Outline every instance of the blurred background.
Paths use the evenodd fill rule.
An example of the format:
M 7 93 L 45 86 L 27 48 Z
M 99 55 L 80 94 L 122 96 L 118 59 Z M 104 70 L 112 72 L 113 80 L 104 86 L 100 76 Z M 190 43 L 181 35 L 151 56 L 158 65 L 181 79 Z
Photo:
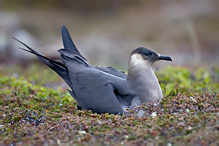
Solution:
M 36 57 L 17 48 L 24 47 L 11 38 L 14 37 L 22 41 L 34 49 L 52 58 L 59 59 L 59 53 L 55 50 L 63 48 L 61 36 L 61 27 L 64 23 L 69 30 L 73 40 L 78 48 L 91 64 L 96 65 L 111 66 L 122 70 L 127 71 L 128 59 L 132 50 L 141 46 L 153 49 L 161 54 L 169 55 L 173 58 L 173 63 L 162 61 L 155 64 L 155 68 L 159 68 L 168 65 L 175 66 L 198 67 L 196 66 L 211 67 L 218 66 L 219 58 L 219 0 L 136 0 L 79 0 L 18 0 L 0 0 L 0 57 L 1 65 L 0 69 L 3 70 L 3 66 L 24 65 L 37 61 Z

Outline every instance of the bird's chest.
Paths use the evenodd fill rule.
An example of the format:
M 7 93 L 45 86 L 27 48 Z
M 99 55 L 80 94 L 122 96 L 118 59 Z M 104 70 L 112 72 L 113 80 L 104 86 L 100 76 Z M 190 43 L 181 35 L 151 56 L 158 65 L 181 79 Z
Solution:
M 144 101 L 145 103 L 154 102 L 155 100 L 159 100 L 162 99 L 163 95 L 162 96 L 162 91 L 160 87 L 159 83 L 155 75 L 153 74 L 149 76 L 151 77 L 150 78 L 146 77 L 137 78 L 133 81 L 132 82 L 132 86 L 134 90 L 139 97 L 139 98 L 143 104 Z

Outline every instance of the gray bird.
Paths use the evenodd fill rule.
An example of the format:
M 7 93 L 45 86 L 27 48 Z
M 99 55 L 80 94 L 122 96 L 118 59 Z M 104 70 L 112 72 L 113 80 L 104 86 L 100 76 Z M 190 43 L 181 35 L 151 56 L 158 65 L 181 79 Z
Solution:
M 172 61 L 172 59 L 168 56 L 161 55 L 152 50 L 142 47 L 140 47 L 132 51 L 129 59 L 128 70 L 128 75 L 111 67 L 102 67 L 94 66 L 90 65 L 84 57 L 80 53 L 73 42 L 69 33 L 66 27 L 62 25 L 62 36 L 64 48 L 57 51 L 61 54 L 61 61 L 52 60 L 40 54 L 22 42 L 14 38 L 16 40 L 29 49 L 20 48 L 26 51 L 36 55 L 41 61 L 53 70 L 67 83 L 71 90 L 68 90 L 69 92 L 76 101 L 78 103 L 78 107 L 86 110 L 90 110 L 95 113 L 123 114 L 126 108 L 132 109 L 136 106 L 140 106 L 143 102 L 147 104 L 156 100 L 161 100 L 163 96 L 158 80 L 155 75 L 152 69 L 152 64 L 159 60 L 163 60 Z

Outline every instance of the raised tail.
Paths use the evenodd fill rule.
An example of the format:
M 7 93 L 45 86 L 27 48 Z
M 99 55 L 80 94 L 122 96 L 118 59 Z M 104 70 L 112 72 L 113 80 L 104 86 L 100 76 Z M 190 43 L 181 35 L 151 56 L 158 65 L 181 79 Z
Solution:
M 63 41 L 64 49 L 71 50 L 72 53 L 77 55 L 84 59 L 85 60 L 86 60 L 80 53 L 72 40 L 68 30 L 63 24 L 62 29 L 62 37 Z
M 28 52 L 33 54 L 37 56 L 41 61 L 53 70 L 67 83 L 70 88 L 72 87 L 72 84 L 68 74 L 68 68 L 61 62 L 52 60 L 42 55 L 36 51 L 31 48 L 27 45 L 19 40 L 15 38 L 12 38 L 24 45 L 27 49 L 21 48 L 19 49 L 21 49 Z

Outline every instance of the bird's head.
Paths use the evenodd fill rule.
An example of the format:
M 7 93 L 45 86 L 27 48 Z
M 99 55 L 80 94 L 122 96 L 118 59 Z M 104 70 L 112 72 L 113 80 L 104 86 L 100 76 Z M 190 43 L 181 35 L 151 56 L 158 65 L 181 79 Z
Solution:
M 146 68 L 151 67 L 152 64 L 157 61 L 160 60 L 172 61 L 172 60 L 169 56 L 161 55 L 150 49 L 144 48 L 145 47 L 140 47 L 132 51 L 131 56 L 130 54 L 129 66 L 132 68 L 142 68 L 140 67 Z

